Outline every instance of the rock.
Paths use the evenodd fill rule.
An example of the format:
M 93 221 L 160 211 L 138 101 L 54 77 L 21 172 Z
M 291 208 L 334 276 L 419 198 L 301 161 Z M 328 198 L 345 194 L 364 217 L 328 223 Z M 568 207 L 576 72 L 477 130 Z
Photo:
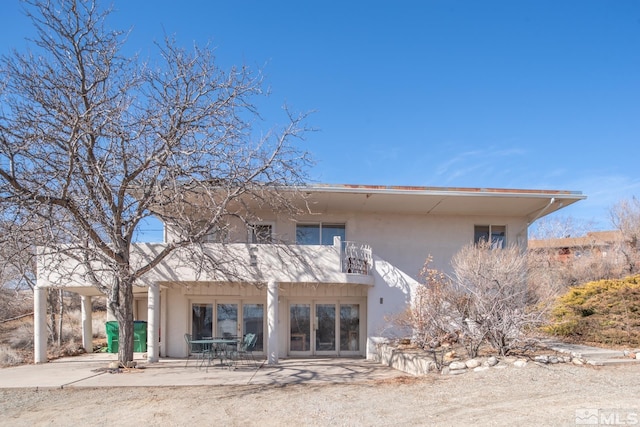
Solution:
M 514 357 L 505 357 L 503 360 L 508 363 L 513 363 L 518 360 Z
M 478 366 L 473 369 L 474 372 L 481 372 L 489 369 L 489 367 L 487 366 Z
M 572 359 L 571 362 L 572 363 L 575 365 L 582 365 L 585 363 L 579 358 L 576 357 Z
M 525 360 L 517 360 L 513 363 L 514 367 L 520 368 L 522 368 L 526 367 L 527 363 Z
M 552 364 L 556 364 L 560 362 L 559 358 L 555 356 L 550 356 L 548 360 L 548 362 Z
M 496 365 L 500 362 L 498 360 L 495 356 L 491 356 L 486 360 L 487 365 L 491 367 Z
M 447 366 L 448 367 L 443 367 L 440 374 L 445 375 L 449 374 L 450 370 L 451 369 Z
M 113 361 L 108 364 L 109 369 L 116 369 L 120 368 L 120 363 L 117 361 Z
M 466 364 L 463 362 L 455 361 L 450 363 L 449 368 L 451 370 L 463 370 L 467 368 Z
M 449 371 L 449 375 L 456 375 L 463 374 L 468 371 L 465 369 L 459 369 L 455 370 L 451 370 Z
M 539 356 L 535 356 L 534 361 L 539 363 L 543 363 L 545 364 L 549 363 L 549 357 L 545 355 L 537 355 Z
M 478 360 L 474 359 L 470 359 L 465 362 L 466 368 L 473 369 L 479 367 L 481 364 Z
M 137 366 L 137 362 L 135 361 L 127 361 L 125 365 L 126 368 L 135 368 Z

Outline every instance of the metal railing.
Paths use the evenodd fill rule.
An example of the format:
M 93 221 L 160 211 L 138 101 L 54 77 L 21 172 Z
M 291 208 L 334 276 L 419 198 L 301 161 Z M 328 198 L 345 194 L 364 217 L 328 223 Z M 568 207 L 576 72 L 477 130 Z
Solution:
M 369 275 L 372 267 L 372 250 L 370 246 L 365 244 L 349 241 L 344 241 L 341 245 L 341 269 L 343 273 Z

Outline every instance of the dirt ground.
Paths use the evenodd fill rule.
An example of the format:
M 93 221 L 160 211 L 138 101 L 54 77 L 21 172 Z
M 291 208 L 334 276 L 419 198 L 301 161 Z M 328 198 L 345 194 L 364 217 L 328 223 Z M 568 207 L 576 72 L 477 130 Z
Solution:
M 398 379 L 354 384 L 302 384 L 283 386 L 221 386 L 142 388 L 71 388 L 48 390 L 0 389 L 0 425 L 21 426 L 59 425 L 130 426 L 157 425 L 169 426 L 206 425 L 245 426 L 394 426 L 401 425 L 440 426 L 489 426 L 493 425 L 526 426 L 574 426 L 596 421 L 606 424 L 640 424 L 640 365 L 608 366 L 541 365 L 530 363 L 524 368 L 509 367 L 459 375 L 430 375 L 422 377 L 402 377 Z

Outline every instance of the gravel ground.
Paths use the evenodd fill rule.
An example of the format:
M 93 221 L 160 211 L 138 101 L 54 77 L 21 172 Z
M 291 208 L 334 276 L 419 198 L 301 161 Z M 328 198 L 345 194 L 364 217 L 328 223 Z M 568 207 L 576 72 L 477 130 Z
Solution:
M 541 365 L 530 363 L 524 368 L 509 367 L 459 375 L 430 375 L 423 377 L 402 377 L 392 380 L 364 382 L 355 384 L 301 384 L 282 386 L 236 386 L 91 388 L 71 388 L 48 390 L 0 389 L 0 425 L 20 426 L 65 425 L 122 426 L 160 425 L 165 426 L 209 425 L 242 426 L 395 426 L 399 425 L 486 426 L 496 425 L 523 426 L 574 426 L 596 421 L 606 424 L 640 424 L 640 364 L 602 367 L 563 365 Z

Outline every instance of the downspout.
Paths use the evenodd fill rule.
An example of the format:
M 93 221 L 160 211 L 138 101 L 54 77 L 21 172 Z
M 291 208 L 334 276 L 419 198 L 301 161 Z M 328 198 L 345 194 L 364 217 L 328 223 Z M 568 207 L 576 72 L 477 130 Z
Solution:
M 549 203 L 545 206 L 536 214 L 534 218 L 528 221 L 526 226 L 519 234 L 519 236 L 522 236 L 523 232 L 527 231 L 529 226 L 542 216 L 555 202 L 556 201 L 555 197 L 552 197 L 549 201 Z

